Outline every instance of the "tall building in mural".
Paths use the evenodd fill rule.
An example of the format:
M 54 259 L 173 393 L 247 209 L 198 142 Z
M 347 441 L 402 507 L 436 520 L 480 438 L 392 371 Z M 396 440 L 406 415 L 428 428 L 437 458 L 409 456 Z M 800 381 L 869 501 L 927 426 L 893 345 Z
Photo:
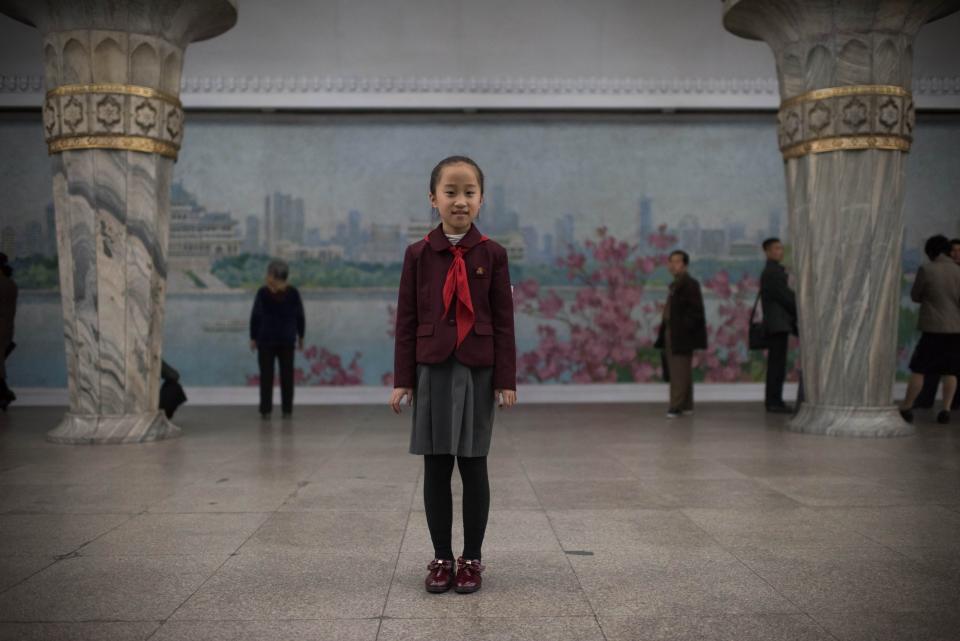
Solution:
M 55 208 L 51 201 L 45 208 L 45 243 L 43 255 L 48 256 L 55 256 L 57 252 L 57 242 L 56 229 Z
M 644 196 L 639 199 L 637 234 L 637 239 L 641 247 L 646 247 L 654 230 L 652 207 L 652 200 L 648 197 Z
M 172 265 L 189 265 L 199 268 L 209 268 L 212 262 L 220 258 L 240 254 L 241 240 L 238 228 L 238 223 L 229 212 L 208 212 L 203 206 L 199 205 L 195 196 L 184 188 L 182 182 L 175 182 L 171 191 L 169 257 Z
M 782 210 L 778 209 L 774 209 L 769 212 L 768 221 L 767 237 L 775 237 L 784 239 L 784 232 L 781 225 L 782 219 Z
M 11 225 L 7 225 L 0 229 L 0 251 L 8 256 L 11 260 L 17 258 L 17 234 L 15 228 Z
M 260 233 L 261 223 L 260 218 L 254 215 L 250 215 L 246 218 L 244 239 L 243 246 L 243 252 L 251 254 L 257 254 L 263 252 Z

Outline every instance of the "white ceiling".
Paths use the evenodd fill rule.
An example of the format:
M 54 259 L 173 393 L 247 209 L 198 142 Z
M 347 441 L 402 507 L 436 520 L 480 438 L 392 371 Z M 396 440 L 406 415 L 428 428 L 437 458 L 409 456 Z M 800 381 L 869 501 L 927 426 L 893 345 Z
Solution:
M 773 108 L 778 104 L 773 58 L 766 44 L 737 38 L 722 29 L 722 3 L 716 0 L 340 0 L 286 0 L 282 2 L 240 1 L 238 25 L 221 37 L 191 45 L 185 58 L 183 101 L 187 107 L 276 108 Z M 919 107 L 960 109 L 960 13 L 924 27 L 915 45 L 915 72 Z M 40 103 L 40 38 L 34 29 L 0 16 L 0 106 L 34 106 Z

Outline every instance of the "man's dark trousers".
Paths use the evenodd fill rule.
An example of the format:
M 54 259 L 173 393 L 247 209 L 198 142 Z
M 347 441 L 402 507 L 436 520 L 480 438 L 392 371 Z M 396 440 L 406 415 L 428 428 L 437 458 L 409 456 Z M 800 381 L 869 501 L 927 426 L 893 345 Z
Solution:
M 783 395 L 783 387 L 786 375 L 787 357 L 789 334 L 785 332 L 768 335 L 766 338 L 768 343 L 765 400 L 766 407 L 780 406 L 784 404 Z
M 258 356 L 260 375 L 260 412 L 264 414 L 270 413 L 272 409 L 272 403 L 274 372 L 274 360 L 278 361 L 279 367 L 282 413 L 287 414 L 292 413 L 294 384 L 293 377 L 294 355 L 294 346 L 278 345 L 264 345 L 258 347 Z

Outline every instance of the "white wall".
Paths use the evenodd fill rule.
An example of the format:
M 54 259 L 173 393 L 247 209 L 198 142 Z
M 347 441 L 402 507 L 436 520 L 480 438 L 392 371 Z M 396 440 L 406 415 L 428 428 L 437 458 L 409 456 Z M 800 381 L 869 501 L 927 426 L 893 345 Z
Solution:
M 266 108 L 735 108 L 775 108 L 778 102 L 772 55 L 764 43 L 742 40 L 724 31 L 721 23 L 722 3 L 714 0 L 254 0 L 240 0 L 238 25 L 224 36 L 190 46 L 186 59 L 183 100 L 187 107 Z M 915 70 L 918 107 L 960 109 L 960 13 L 923 28 L 916 44 Z M 39 35 L 31 28 L 0 16 L 0 106 L 40 106 L 42 90 Z

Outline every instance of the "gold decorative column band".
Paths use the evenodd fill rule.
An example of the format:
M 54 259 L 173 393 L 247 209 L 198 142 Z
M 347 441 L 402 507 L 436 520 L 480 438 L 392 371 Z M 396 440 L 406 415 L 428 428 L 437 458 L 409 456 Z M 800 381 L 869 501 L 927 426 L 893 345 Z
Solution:
M 47 92 L 46 97 L 96 93 L 105 93 L 120 94 L 158 99 L 178 107 L 182 107 L 180 100 L 175 96 L 150 87 L 112 83 L 101 83 L 99 84 L 76 84 L 62 85 Z
M 43 113 L 43 121 L 49 153 L 59 153 L 67 150 L 90 149 L 112 149 L 153 153 L 176 159 L 182 138 L 183 108 L 177 97 L 149 87 L 110 83 L 65 85 L 54 88 L 47 93 Z
M 915 118 L 915 111 L 911 93 L 903 87 L 892 85 L 853 85 L 818 89 L 784 100 L 778 114 L 778 136 L 781 151 L 785 160 L 816 153 L 872 149 L 896 150 L 906 152 L 910 149 Z
M 880 95 L 910 97 L 910 92 L 903 87 L 892 85 L 851 85 L 839 87 L 825 88 L 810 91 L 783 101 L 780 106 L 781 109 L 804 102 L 809 102 L 828 98 L 848 96 Z
M 161 140 L 137 136 L 113 135 L 93 135 L 55 138 L 48 142 L 48 149 L 50 154 L 71 150 L 88 149 L 110 149 L 136 151 L 148 153 L 156 153 L 168 157 L 177 158 L 178 148 L 172 144 Z

